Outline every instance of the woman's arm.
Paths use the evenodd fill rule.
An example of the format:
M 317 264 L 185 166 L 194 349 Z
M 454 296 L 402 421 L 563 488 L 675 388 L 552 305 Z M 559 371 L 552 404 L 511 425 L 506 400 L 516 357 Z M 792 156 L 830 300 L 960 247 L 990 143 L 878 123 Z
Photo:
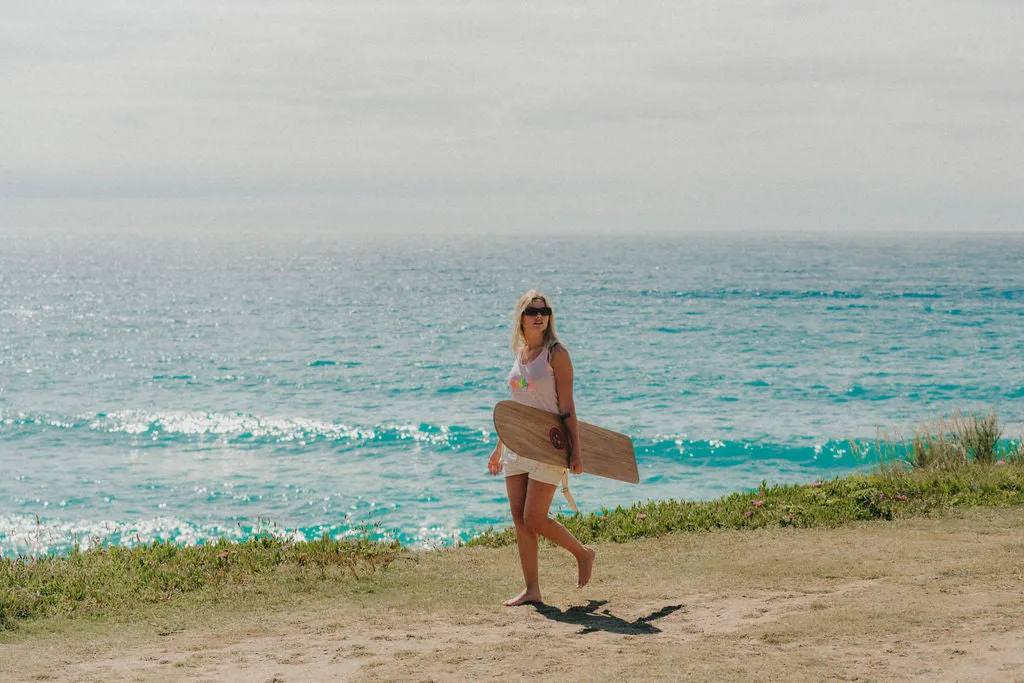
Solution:
M 495 475 L 499 474 L 502 471 L 503 467 L 501 463 L 501 454 L 503 445 L 499 437 L 497 444 L 490 457 L 488 463 L 488 470 L 490 474 Z
M 570 446 L 569 469 L 574 474 L 581 474 L 583 470 L 578 428 L 578 424 L 573 397 L 573 368 L 568 351 L 563 346 L 559 345 L 553 349 L 550 363 L 554 373 L 559 410 L 569 433 Z

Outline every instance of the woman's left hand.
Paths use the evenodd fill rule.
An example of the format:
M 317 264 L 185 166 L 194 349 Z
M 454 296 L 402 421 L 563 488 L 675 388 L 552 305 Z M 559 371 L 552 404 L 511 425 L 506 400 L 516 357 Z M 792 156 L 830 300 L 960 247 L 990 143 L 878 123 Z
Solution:
M 571 454 L 569 461 L 569 471 L 573 474 L 583 474 L 583 467 L 582 458 L 579 453 Z
M 501 449 L 500 446 L 495 448 L 490 457 L 488 463 L 488 470 L 491 475 L 497 475 L 503 470 L 503 466 L 501 462 Z

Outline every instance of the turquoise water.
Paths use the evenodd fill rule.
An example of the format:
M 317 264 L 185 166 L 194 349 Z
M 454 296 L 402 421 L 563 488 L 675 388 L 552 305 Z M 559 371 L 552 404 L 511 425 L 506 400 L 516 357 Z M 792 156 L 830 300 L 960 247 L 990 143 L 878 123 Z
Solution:
M 573 481 L 582 512 L 656 498 L 708 499 L 768 482 L 804 482 L 856 471 L 846 440 L 875 437 L 876 428 L 909 430 L 919 420 L 954 410 L 996 408 L 1013 439 L 1024 424 L 1024 238 L 1006 235 L 969 238 L 529 238 L 413 238 L 351 243 L 341 238 L 135 238 L 3 240 L 0 255 L 0 554 L 59 551 L 97 537 L 126 544 L 167 538 L 190 544 L 221 535 L 239 538 L 266 526 L 301 537 L 347 533 L 368 522 L 407 544 L 430 547 L 510 523 L 502 480 L 487 476 L 485 462 L 495 440 L 489 411 L 507 392 L 509 316 L 516 297 L 534 285 L 551 295 L 561 336 L 574 357 L 578 414 L 585 420 L 631 435 L 636 446 L 642 482 L 635 486 L 584 476 Z

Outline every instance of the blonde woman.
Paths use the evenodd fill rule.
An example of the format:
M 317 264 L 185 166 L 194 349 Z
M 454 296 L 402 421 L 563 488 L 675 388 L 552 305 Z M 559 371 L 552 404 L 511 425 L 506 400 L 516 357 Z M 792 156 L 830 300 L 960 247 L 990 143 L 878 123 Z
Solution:
M 522 592 L 504 603 L 507 607 L 542 602 L 538 566 L 538 535 L 544 536 L 574 555 L 578 568 L 577 587 L 581 588 L 589 582 L 595 559 L 595 551 L 579 542 L 564 526 L 547 515 L 558 484 L 565 477 L 566 469 L 524 458 L 508 450 L 499 439 L 487 465 L 492 476 L 504 472 L 525 586 Z M 513 400 L 562 416 L 569 434 L 571 447 L 568 470 L 574 474 L 583 473 L 573 395 L 573 367 L 567 350 L 558 341 L 550 302 L 540 291 L 530 290 L 518 301 L 514 314 L 511 346 L 515 361 L 508 377 Z

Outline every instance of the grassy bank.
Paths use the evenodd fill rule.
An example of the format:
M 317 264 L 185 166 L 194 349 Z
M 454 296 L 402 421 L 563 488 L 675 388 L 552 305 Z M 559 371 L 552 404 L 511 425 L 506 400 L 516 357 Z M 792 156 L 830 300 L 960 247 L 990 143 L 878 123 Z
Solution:
M 881 435 L 871 444 L 850 443 L 856 457 L 877 463 L 874 473 L 802 485 L 777 485 L 769 487 L 765 481 L 756 492 L 737 493 L 711 502 L 655 501 L 593 514 L 559 518 L 583 543 L 616 542 L 680 531 L 707 531 L 720 528 L 807 527 L 832 527 L 856 521 L 926 515 L 951 506 L 1003 506 L 1024 504 L 1024 441 L 1005 441 L 995 413 L 958 414 L 918 426 L 909 440 L 897 435 Z M 490 530 L 470 541 L 467 545 L 500 546 L 515 543 L 514 529 Z
M 803 485 L 763 485 L 755 492 L 733 494 L 710 502 L 654 501 L 594 514 L 559 518 L 583 543 L 617 542 L 681 531 L 706 531 L 723 528 L 750 529 L 769 527 L 832 527 L 860 520 L 889 519 L 926 515 L 953 506 L 997 506 L 1024 505 L 1024 466 L 1017 460 L 1000 465 L 990 464 L 969 465 L 957 471 L 909 471 L 901 474 L 877 473 Z M 466 545 L 499 546 L 515 543 L 514 529 L 485 532 Z
M 181 546 L 166 541 L 132 547 L 108 546 L 82 551 L 77 548 L 67 555 L 0 560 L 0 631 L 14 628 L 20 620 L 45 616 L 89 616 L 107 614 L 126 615 L 139 606 L 171 602 L 187 594 L 206 594 L 212 601 L 234 589 L 251 587 L 258 593 L 258 585 L 267 581 L 290 583 L 300 588 L 310 582 L 330 580 L 363 580 L 387 569 L 403 550 L 398 543 L 384 543 L 361 539 L 334 540 L 327 538 L 306 542 L 295 542 L 266 533 L 243 542 L 220 541 L 196 546 Z
M 757 491 L 738 493 L 710 502 L 658 501 L 561 519 L 583 542 L 622 542 L 674 532 L 775 527 L 832 527 L 860 520 L 891 519 L 932 514 L 951 507 L 1024 505 L 1024 448 L 1019 443 L 1004 441 L 994 415 L 959 415 L 920 427 L 910 439 L 883 437 L 870 446 L 882 461 L 874 473 L 803 485 L 762 485 Z M 21 620 L 50 616 L 125 615 L 142 606 L 169 603 L 185 598 L 215 602 L 229 596 L 244 596 L 243 602 L 259 595 L 260 586 L 292 585 L 297 593 L 312 584 L 330 581 L 369 585 L 407 551 L 397 544 L 358 539 L 295 542 L 265 533 L 239 544 L 225 541 L 193 547 L 161 542 L 129 548 L 102 546 L 83 551 L 76 549 L 68 555 L 0 560 L 0 631 L 15 628 Z M 472 546 L 500 546 L 515 543 L 512 529 L 488 531 L 466 544 Z

